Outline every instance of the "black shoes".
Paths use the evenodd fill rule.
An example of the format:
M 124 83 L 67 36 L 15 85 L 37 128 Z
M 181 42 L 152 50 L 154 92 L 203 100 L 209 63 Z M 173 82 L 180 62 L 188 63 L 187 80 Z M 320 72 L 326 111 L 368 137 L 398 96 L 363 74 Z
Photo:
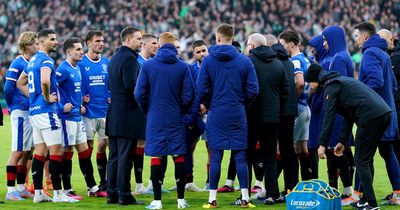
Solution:
M 144 202 L 140 201 L 137 201 L 132 195 L 131 197 L 119 198 L 118 203 L 120 205 L 144 205 Z

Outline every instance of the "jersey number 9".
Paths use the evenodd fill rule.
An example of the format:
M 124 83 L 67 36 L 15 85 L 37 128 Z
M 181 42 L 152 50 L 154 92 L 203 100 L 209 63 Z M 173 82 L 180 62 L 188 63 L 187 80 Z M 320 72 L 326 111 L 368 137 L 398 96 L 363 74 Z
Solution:
M 34 79 L 34 75 L 32 71 L 31 70 L 28 74 L 28 85 L 29 93 L 33 93 L 35 92 Z

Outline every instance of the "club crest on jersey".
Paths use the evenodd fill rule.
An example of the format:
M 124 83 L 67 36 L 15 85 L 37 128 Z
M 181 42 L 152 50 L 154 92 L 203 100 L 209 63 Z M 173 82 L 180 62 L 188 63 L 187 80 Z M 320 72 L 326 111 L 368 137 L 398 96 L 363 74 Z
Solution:
M 108 73 L 107 68 L 108 68 L 107 64 L 102 64 L 102 70 L 103 68 L 102 73 Z

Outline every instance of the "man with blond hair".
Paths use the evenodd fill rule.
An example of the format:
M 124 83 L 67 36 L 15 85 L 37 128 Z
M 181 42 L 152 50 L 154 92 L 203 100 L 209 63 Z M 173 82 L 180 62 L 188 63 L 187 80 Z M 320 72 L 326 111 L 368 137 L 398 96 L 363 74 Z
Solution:
M 209 56 L 205 57 L 203 60 L 197 84 L 197 95 L 208 111 L 208 116 L 206 124 L 206 128 L 208 144 L 211 151 L 210 170 L 210 189 L 209 198 L 207 204 L 203 205 L 203 208 L 216 208 L 217 204 L 216 197 L 221 168 L 221 163 L 224 150 L 232 150 L 232 154 L 235 159 L 236 168 L 241 190 L 241 207 L 246 208 L 256 207 L 250 202 L 248 187 L 248 172 L 246 156 L 247 142 L 247 130 L 246 109 L 258 94 L 258 86 L 257 79 L 254 67 L 249 58 L 239 53 L 232 44 L 234 33 L 234 26 L 225 23 L 218 26 L 216 32 L 216 41 L 217 45 L 213 46 L 209 49 Z
M 28 62 L 36 52 L 38 48 L 38 41 L 36 33 L 28 31 L 30 32 L 23 32 L 18 39 L 18 46 L 21 53 L 18 57 L 13 60 L 6 74 L 6 79 L 4 91 L 7 105 L 11 114 L 12 134 L 12 148 L 6 168 L 7 178 L 7 189 L 6 200 L 13 201 L 18 201 L 34 196 L 24 188 L 24 184 L 27 171 L 26 164 L 32 148 L 33 147 L 32 128 L 29 119 L 29 98 L 23 95 L 16 87 L 16 83 L 19 77 L 28 64 Z M 17 179 L 17 188 L 15 188 L 15 182 Z
M 151 178 L 153 185 L 154 195 L 154 199 L 146 209 L 162 209 L 161 196 L 161 189 L 163 172 L 161 162 L 163 156 L 172 155 L 175 165 L 175 177 L 178 197 L 177 202 L 178 209 L 190 207 L 184 199 L 185 176 L 184 171 L 184 155 L 186 151 L 184 115 L 191 106 L 194 95 L 194 90 L 193 83 L 188 65 L 179 59 L 177 50 L 174 44 L 176 38 L 171 32 L 165 32 L 160 35 L 159 40 L 160 47 L 154 58 L 146 62 L 143 66 L 139 76 L 135 91 L 135 97 L 140 107 L 147 117 L 145 154 L 151 157 Z

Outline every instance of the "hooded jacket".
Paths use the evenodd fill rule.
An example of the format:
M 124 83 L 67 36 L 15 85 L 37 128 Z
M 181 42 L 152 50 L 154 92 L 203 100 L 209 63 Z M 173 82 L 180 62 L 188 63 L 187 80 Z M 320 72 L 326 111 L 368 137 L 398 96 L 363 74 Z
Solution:
M 271 47 L 276 53 L 277 57 L 277 59 L 283 64 L 286 76 L 288 80 L 288 95 L 286 98 L 286 100 L 281 103 L 281 116 L 297 116 L 298 112 L 297 103 L 298 98 L 297 98 L 295 85 L 293 71 L 294 73 L 294 68 L 293 63 L 289 60 L 290 57 L 283 46 L 279 43 L 275 44 Z
M 328 70 L 329 70 L 330 63 L 331 61 L 331 57 L 327 52 L 323 45 L 324 40 L 322 35 L 317 35 L 310 40 L 310 45 L 315 48 L 317 52 L 317 56 L 315 59 L 323 69 Z
M 391 109 L 377 93 L 369 88 L 363 83 L 352 78 L 340 76 L 337 72 L 330 72 L 322 71 L 319 75 L 319 86 L 323 88 L 324 94 L 324 110 L 326 110 L 324 117 L 322 128 L 319 140 L 319 145 L 327 146 L 328 141 L 334 126 L 336 113 L 344 116 L 343 127 L 339 140 L 342 144 L 346 144 L 347 141 L 352 132 L 353 122 L 358 126 L 362 126 L 368 124 L 369 121 L 375 118 L 391 112 Z
M 173 154 L 177 155 L 185 153 L 185 133 L 184 116 L 187 110 L 191 105 L 194 95 L 194 88 L 190 70 L 187 64 L 179 60 L 175 46 L 171 44 L 164 44 L 157 52 L 156 56 L 143 64 L 142 70 L 140 71 L 137 85 L 135 91 L 135 97 L 140 107 L 147 116 L 146 135 L 146 142 L 145 153 L 149 156 L 160 156 Z
M 280 105 L 282 101 L 284 103 L 288 94 L 288 81 L 285 72 L 284 67 L 276 57 L 276 53 L 268 46 L 260 46 L 250 51 L 250 58 L 255 68 L 257 76 L 259 88 L 259 94 L 254 102 L 248 110 L 248 120 L 255 122 L 280 123 Z
M 330 48 L 327 50 L 323 47 L 325 51 L 326 55 L 325 56 L 329 58 L 329 63 L 327 68 L 320 64 L 325 70 L 338 72 L 342 76 L 354 77 L 354 68 L 351 59 L 349 52 L 348 54 L 344 30 L 338 26 L 334 25 L 326 28 L 322 33 L 322 44 L 324 36 Z M 312 112 L 310 124 L 310 135 L 308 143 L 309 148 L 318 148 L 318 138 L 320 133 L 325 111 L 322 110 L 323 104 L 323 94 L 322 90 L 318 90 L 311 98 L 312 98 L 310 105 L 311 112 Z M 329 139 L 328 147 L 333 148 L 338 142 L 341 134 L 343 122 L 343 117 L 339 115 L 336 115 L 335 120 L 333 131 Z M 354 136 L 350 135 L 349 140 L 345 146 L 350 146 Z
M 322 33 L 327 41 L 329 48 L 327 52 L 331 59 L 330 65 L 328 71 L 335 71 L 339 73 L 343 76 L 354 77 L 354 67 L 352 62 L 351 57 L 347 49 L 346 39 L 344 31 L 341 27 L 334 25 L 326 28 Z
M 393 94 L 397 89 L 397 83 L 393 72 L 391 67 L 392 67 L 389 55 L 385 51 L 387 48 L 387 44 L 386 40 L 381 38 L 378 34 L 374 34 L 364 43 L 362 48 L 363 56 L 360 66 L 359 79 L 361 81 L 380 95 L 390 107 L 392 111 L 392 116 L 391 121 L 388 128 L 384 134 L 382 140 L 390 141 L 397 140 L 398 138 L 397 119 L 397 115 L 395 107 Z
M 320 131 L 322 125 L 323 115 L 322 111 L 323 101 L 323 92 L 320 88 L 316 92 L 311 95 L 308 101 L 311 113 L 309 134 L 308 148 L 318 148 L 318 139 Z M 324 70 L 329 70 L 331 59 L 323 45 L 324 40 L 322 35 L 317 35 L 310 40 L 310 45 L 316 49 L 317 53 L 316 60 L 319 64 Z
M 239 53 L 236 48 L 230 45 L 216 45 L 209 48 L 209 56 L 205 57 L 202 64 L 197 85 L 197 93 L 201 103 L 206 105 L 208 112 L 206 127 L 207 137 L 209 148 L 213 149 L 232 150 L 247 149 L 247 124 L 245 108 L 255 99 L 258 94 L 258 83 L 254 67 L 249 58 Z

